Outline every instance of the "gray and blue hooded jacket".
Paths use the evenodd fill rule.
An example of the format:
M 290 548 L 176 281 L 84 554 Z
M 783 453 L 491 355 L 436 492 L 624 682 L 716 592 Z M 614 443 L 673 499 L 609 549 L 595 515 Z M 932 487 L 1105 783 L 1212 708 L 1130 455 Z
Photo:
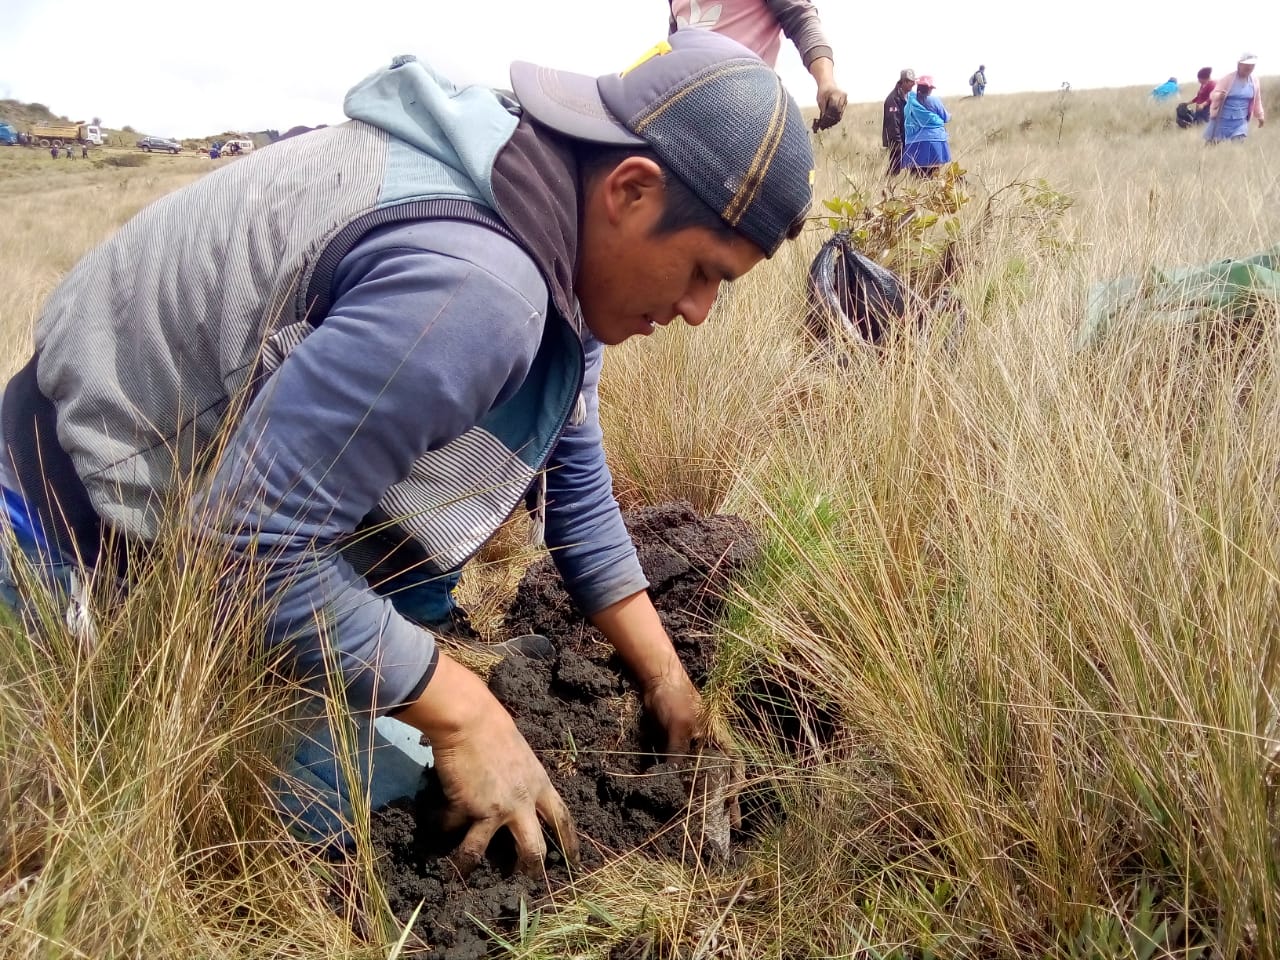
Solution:
M 197 525 L 228 551 L 235 572 L 260 563 L 259 575 L 233 581 L 233 588 L 261 590 L 273 613 L 270 642 L 288 643 L 300 675 L 315 677 L 336 654 L 352 705 L 386 711 L 416 699 L 435 669 L 435 641 L 375 590 L 380 578 L 412 568 L 427 577 L 460 567 L 534 488 L 545 486 L 545 537 L 571 595 L 590 614 L 648 586 L 619 515 L 603 453 L 596 392 L 603 350 L 584 328 L 573 291 L 578 225 L 578 173 L 570 146 L 491 89 L 455 87 L 412 58 L 399 58 L 348 93 L 348 122 L 274 144 L 152 204 L 78 264 L 50 297 L 37 324 L 35 356 L 5 389 L 2 423 L 14 478 L 55 548 L 97 562 L 105 535 L 152 540 L 190 477 L 202 477 L 192 509 Z

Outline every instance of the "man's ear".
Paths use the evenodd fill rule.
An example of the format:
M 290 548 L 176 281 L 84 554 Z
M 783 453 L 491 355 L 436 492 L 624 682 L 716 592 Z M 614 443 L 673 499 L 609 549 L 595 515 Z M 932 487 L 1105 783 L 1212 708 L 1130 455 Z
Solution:
M 604 210 L 610 222 L 616 226 L 627 217 L 644 211 L 653 204 L 662 205 L 665 201 L 665 185 L 661 168 L 650 158 L 639 156 L 630 156 L 623 160 L 602 178 L 600 185 Z

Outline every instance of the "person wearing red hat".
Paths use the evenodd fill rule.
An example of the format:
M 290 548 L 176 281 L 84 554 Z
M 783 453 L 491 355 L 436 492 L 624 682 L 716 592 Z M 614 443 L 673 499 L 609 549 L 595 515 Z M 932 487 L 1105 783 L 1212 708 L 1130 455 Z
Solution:
M 1192 100 L 1178 105 L 1176 116 L 1177 125 L 1181 128 L 1207 123 L 1209 119 L 1210 103 L 1211 96 L 1215 88 L 1211 67 L 1202 67 L 1197 74 L 1197 79 L 1200 85 L 1196 95 Z
M 951 117 L 940 99 L 933 95 L 935 84 L 931 75 L 920 75 L 915 89 L 908 94 L 904 115 L 905 144 L 902 167 L 924 177 L 932 176 L 940 166 L 950 162 L 951 156 L 946 126 Z

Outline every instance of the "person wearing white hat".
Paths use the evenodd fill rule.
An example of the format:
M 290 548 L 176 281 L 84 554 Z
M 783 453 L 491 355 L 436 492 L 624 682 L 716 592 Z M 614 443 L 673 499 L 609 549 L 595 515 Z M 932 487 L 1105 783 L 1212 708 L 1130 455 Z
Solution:
M 1228 140 L 1243 140 L 1247 135 L 1250 121 L 1256 118 L 1260 128 L 1264 125 L 1265 119 L 1260 80 L 1253 76 L 1257 59 L 1255 54 L 1246 52 L 1239 58 L 1236 69 L 1220 78 L 1210 96 L 1210 119 L 1205 135 L 1206 143 L 1216 143 Z

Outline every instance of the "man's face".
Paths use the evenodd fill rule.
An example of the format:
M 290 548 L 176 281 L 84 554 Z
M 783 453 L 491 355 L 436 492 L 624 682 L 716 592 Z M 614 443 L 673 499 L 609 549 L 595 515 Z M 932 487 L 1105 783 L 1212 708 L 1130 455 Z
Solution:
M 909 92 L 914 85 L 914 81 L 910 79 L 905 78 L 900 80 L 898 85 L 901 92 L 905 94 L 905 93 Z
M 665 191 L 658 166 L 643 157 L 630 157 L 586 188 L 578 269 L 575 286 L 587 326 L 599 341 L 612 346 L 636 335 L 645 335 L 681 316 L 690 325 L 700 325 L 708 316 L 722 283 L 739 278 L 764 259 L 764 251 L 742 236 L 721 237 L 707 228 L 692 227 L 665 234 L 654 233 L 664 211 Z

